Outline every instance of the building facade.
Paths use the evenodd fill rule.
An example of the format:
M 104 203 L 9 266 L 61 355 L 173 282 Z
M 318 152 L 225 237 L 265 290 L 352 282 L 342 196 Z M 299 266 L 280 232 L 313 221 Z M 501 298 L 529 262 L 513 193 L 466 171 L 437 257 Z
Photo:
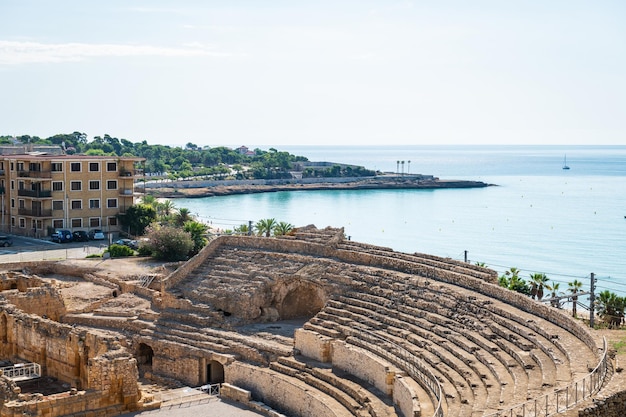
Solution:
M 34 237 L 48 237 L 57 229 L 68 229 L 72 231 L 98 229 L 114 233 L 120 231 L 118 215 L 123 214 L 136 200 L 134 183 L 138 177 L 143 177 L 144 158 L 76 155 L 51 155 L 34 152 L 29 154 L 7 155 L 0 155 L 0 206 L 3 210 L 0 214 L 0 227 L 3 232 Z

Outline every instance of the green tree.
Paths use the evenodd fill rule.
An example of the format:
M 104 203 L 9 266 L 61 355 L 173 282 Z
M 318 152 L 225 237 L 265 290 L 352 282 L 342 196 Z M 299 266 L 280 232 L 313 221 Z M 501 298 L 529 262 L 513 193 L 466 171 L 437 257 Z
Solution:
M 294 228 L 295 226 L 289 223 L 282 221 L 281 221 L 274 226 L 273 231 L 274 236 L 280 236 L 289 234 Z
M 249 225 L 244 223 L 234 228 L 234 232 L 237 234 L 246 235 L 249 233 Z
M 530 275 L 530 294 L 532 299 L 538 298 L 536 300 L 541 300 L 544 295 L 544 289 L 546 286 L 548 279 L 546 274 L 540 273 L 535 273 Z
M 131 206 L 127 209 L 125 214 L 118 215 L 118 218 L 124 230 L 126 230 L 132 235 L 143 235 L 147 227 L 156 220 L 157 215 L 156 210 L 152 206 L 145 204 L 137 204 Z
M 180 208 L 176 214 L 175 215 L 175 224 L 178 226 L 183 226 L 187 221 L 194 220 L 190 210 L 186 208 Z
M 140 250 L 140 253 L 145 253 L 146 249 L 157 259 L 169 261 L 179 261 L 188 259 L 189 255 L 192 251 L 194 247 L 194 243 L 190 234 L 178 227 L 166 226 L 161 227 L 152 227 L 147 230 L 147 241 Z
M 558 291 L 561 284 L 553 281 L 551 284 L 546 284 L 545 286 L 551 293 L 551 298 L 554 298 L 551 301 L 551 305 L 554 307 L 558 308 L 560 305 L 558 300 L 553 300 L 559 295 Z
M 572 298 L 572 314 L 575 319 L 577 316 L 577 306 L 578 298 L 577 294 L 582 291 L 581 290 L 583 285 L 584 284 L 576 279 L 575 280 L 569 283 L 568 284 L 568 291 L 573 295 Z
M 254 227 L 256 231 L 259 236 L 265 235 L 266 237 L 270 236 L 277 223 L 274 218 L 264 219 L 260 220 L 255 223 Z
M 208 229 L 208 226 L 202 223 L 195 221 L 191 220 L 184 223 L 183 228 L 185 232 L 189 233 L 194 244 L 194 246 L 192 250 L 192 254 L 197 254 L 208 242 L 205 236 Z
M 596 302 L 596 311 L 598 314 L 609 327 L 614 328 L 620 327 L 624 318 L 624 311 L 626 304 L 626 299 L 618 296 L 614 293 L 606 290 L 599 293 Z
M 530 287 L 523 278 L 519 277 L 520 270 L 516 267 L 512 267 L 508 270 L 505 273 L 499 277 L 499 285 L 510 290 L 515 291 L 521 293 L 525 295 L 530 295 Z

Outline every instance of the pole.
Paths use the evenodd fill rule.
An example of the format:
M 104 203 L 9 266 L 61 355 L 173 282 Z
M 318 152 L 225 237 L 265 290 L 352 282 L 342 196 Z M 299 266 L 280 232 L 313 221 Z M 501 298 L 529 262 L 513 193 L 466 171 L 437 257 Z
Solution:
M 248 236 L 251 236 L 252 234 L 252 222 L 253 221 L 249 220 L 248 225 Z
M 464 262 L 467 263 L 468 261 L 468 252 L 466 249 L 464 252 Z
M 590 288 L 590 327 L 594 329 L 595 321 L 595 282 L 596 284 L 595 274 L 592 272 L 590 275 L 591 279 Z

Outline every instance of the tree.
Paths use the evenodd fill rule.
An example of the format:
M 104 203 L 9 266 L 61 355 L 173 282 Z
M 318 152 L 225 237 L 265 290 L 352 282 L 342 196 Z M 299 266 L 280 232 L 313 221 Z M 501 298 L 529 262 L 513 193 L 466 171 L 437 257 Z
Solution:
M 606 290 L 599 293 L 599 294 L 596 300 L 596 311 L 603 321 L 608 324 L 610 328 L 618 327 L 622 324 L 624 317 L 624 310 L 626 306 L 626 298 L 617 296 L 615 293 Z
M 266 237 L 270 236 L 277 223 L 274 218 L 269 218 L 267 219 L 262 219 L 255 223 L 254 227 L 256 231 L 259 236 L 265 235 Z
M 237 234 L 246 235 L 249 233 L 249 225 L 244 223 L 234 228 L 234 232 Z
M 194 243 L 190 234 L 178 227 L 165 226 L 163 227 L 152 227 L 148 229 L 147 237 L 148 241 L 140 248 L 140 252 L 150 251 L 155 258 L 168 261 L 178 261 L 187 260 L 194 247 Z
M 154 222 L 157 216 L 155 208 L 146 204 L 137 204 L 129 207 L 125 214 L 118 215 L 120 222 L 124 229 L 128 230 L 129 233 L 133 235 L 143 235 L 147 227 Z
M 577 293 L 581 292 L 582 287 L 583 285 L 584 284 L 576 279 L 575 280 L 569 283 L 568 284 L 568 291 L 573 295 L 572 298 L 572 314 L 575 319 L 577 316 L 577 302 L 578 298 Z
M 535 299 L 535 295 L 537 298 L 537 300 L 541 300 L 544 295 L 544 289 L 548 280 L 546 274 L 540 273 L 535 273 L 530 275 L 530 294 L 532 299 Z
M 515 291 L 521 293 L 525 295 L 530 295 L 530 288 L 524 279 L 519 277 L 520 270 L 516 267 L 512 267 L 508 270 L 505 273 L 499 277 L 499 285 L 510 290 Z
M 206 231 L 207 233 L 208 226 L 202 223 L 195 221 L 191 220 L 184 223 L 183 230 L 188 233 L 189 233 L 194 244 L 192 251 L 192 254 L 196 254 L 206 245 L 208 241 L 205 237 Z
M 176 214 L 175 217 L 175 224 L 179 226 L 183 226 L 187 221 L 193 220 L 193 217 L 189 209 L 185 208 L 180 208 Z
M 559 304 L 558 300 L 553 299 L 556 298 L 558 294 L 559 286 L 560 288 L 560 283 L 555 282 L 553 281 L 550 285 L 546 284 L 545 286 L 550 292 L 551 290 L 551 296 L 552 300 L 551 301 L 551 305 L 554 307 L 559 308 Z
M 291 224 L 283 221 L 281 221 L 274 226 L 273 231 L 274 236 L 280 236 L 289 234 L 294 228 L 294 225 Z

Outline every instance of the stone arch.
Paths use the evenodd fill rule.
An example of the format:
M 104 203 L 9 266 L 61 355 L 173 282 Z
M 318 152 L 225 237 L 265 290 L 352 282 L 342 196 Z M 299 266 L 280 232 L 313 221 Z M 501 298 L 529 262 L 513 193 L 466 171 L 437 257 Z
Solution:
M 276 306 L 281 320 L 295 319 L 300 318 L 308 318 L 312 317 L 316 314 L 324 307 L 327 297 L 326 293 L 322 287 L 317 284 L 299 279 L 292 282 L 287 289 L 284 296 Z
M 153 356 L 154 358 L 154 352 L 151 346 L 144 343 L 139 343 L 138 349 L 136 357 L 138 365 L 143 365 L 152 366 Z
M 225 382 L 224 373 L 224 366 L 219 362 L 215 360 L 211 360 L 206 362 L 206 382 L 210 384 L 214 384 L 221 383 Z

